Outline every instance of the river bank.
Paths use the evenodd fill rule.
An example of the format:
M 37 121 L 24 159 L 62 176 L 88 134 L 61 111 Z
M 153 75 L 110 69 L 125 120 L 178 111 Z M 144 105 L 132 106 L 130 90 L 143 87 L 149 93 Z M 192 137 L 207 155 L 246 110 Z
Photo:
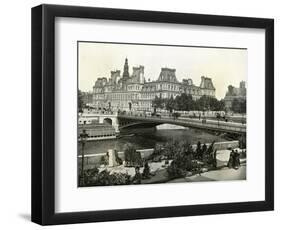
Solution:
M 202 143 L 210 143 L 213 141 L 218 142 L 222 142 L 232 140 L 232 139 L 220 134 L 214 133 L 193 129 L 188 128 L 178 129 L 160 129 L 160 130 L 153 128 L 138 128 L 137 130 L 133 129 L 123 130 L 120 134 L 121 138 L 114 139 L 110 140 L 102 140 L 87 142 L 84 149 L 85 154 L 93 154 L 104 153 L 108 151 L 108 149 L 115 149 L 119 152 L 124 150 L 126 144 L 132 144 L 137 149 L 150 149 L 154 148 L 158 144 L 163 145 L 171 140 L 183 141 L 187 141 L 191 144 L 195 144 L 199 141 Z M 81 145 L 79 142 L 78 149 L 78 155 L 81 155 Z
M 87 169 L 100 166 L 102 157 L 104 157 L 107 153 L 105 152 L 103 153 L 86 154 L 85 153 L 84 158 L 85 169 Z M 239 142 L 237 141 L 228 141 L 226 142 L 215 142 L 214 145 L 214 149 L 215 149 L 220 152 L 223 150 L 239 148 Z M 154 149 L 152 148 L 150 149 L 144 149 L 138 150 L 136 151 L 140 152 L 141 156 L 143 159 L 147 159 L 154 151 Z M 119 157 L 124 161 L 124 153 L 123 151 L 122 151 L 117 152 Z M 81 164 L 82 156 L 83 155 L 79 155 L 78 158 L 78 162 L 79 166 Z M 198 145 L 192 145 L 193 150 L 195 150 L 197 146 Z M 207 148 L 210 144 L 211 143 L 206 143 Z
M 173 160 L 168 160 L 170 161 L 163 160 L 159 162 L 149 162 L 150 173 L 151 177 L 144 179 L 141 180 L 141 184 L 169 183 L 197 182 L 217 181 L 246 180 L 246 154 L 240 154 L 240 161 L 241 165 L 235 169 L 228 167 L 228 161 L 230 156 L 231 150 L 218 150 L 216 157 L 216 167 L 203 167 L 199 170 L 191 171 L 187 171 L 185 175 L 178 178 L 170 178 L 168 171 L 167 171 Z M 106 171 L 113 175 L 127 175 L 131 178 L 135 178 L 136 172 L 135 167 L 127 167 L 124 165 L 120 165 L 112 167 L 102 165 L 96 169 L 98 169 L 99 173 Z M 139 171 L 142 175 L 145 168 L 140 166 Z M 243 150 L 237 149 L 239 152 Z M 87 167 L 87 169 L 91 169 L 91 167 Z

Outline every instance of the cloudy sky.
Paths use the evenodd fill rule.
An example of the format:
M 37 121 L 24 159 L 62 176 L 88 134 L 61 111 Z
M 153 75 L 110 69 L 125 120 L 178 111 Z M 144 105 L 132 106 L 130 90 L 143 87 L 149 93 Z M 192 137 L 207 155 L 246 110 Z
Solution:
M 216 97 L 219 99 L 224 98 L 228 85 L 239 86 L 239 82 L 243 80 L 247 82 L 247 50 L 243 49 L 210 48 L 196 47 L 155 46 L 149 45 L 121 44 L 82 42 L 78 42 L 79 50 L 78 54 L 79 62 L 78 74 L 79 82 L 79 88 L 83 91 L 91 91 L 95 81 L 99 77 L 110 78 L 110 71 L 120 69 L 122 74 L 125 58 L 128 57 L 129 69 L 130 75 L 132 72 L 132 67 L 141 65 L 145 66 L 144 73 L 146 79 L 156 80 L 160 73 L 161 67 L 176 68 L 176 75 L 179 82 L 183 79 L 191 78 L 196 86 L 200 85 L 201 76 L 206 76 L 212 78 L 216 91 Z

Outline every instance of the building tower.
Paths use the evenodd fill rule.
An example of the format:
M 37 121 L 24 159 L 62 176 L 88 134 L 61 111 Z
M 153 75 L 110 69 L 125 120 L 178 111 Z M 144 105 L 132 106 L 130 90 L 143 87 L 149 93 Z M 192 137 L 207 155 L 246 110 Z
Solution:
M 128 60 L 126 57 L 125 61 L 123 73 L 123 79 L 126 80 L 129 78 L 129 71 Z

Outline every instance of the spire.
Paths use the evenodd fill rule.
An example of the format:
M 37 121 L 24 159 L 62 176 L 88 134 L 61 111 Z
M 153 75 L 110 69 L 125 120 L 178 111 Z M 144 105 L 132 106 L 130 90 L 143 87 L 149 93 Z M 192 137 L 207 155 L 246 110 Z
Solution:
M 129 71 L 128 60 L 126 56 L 124 67 L 123 73 L 123 77 L 124 79 L 128 79 L 129 77 Z

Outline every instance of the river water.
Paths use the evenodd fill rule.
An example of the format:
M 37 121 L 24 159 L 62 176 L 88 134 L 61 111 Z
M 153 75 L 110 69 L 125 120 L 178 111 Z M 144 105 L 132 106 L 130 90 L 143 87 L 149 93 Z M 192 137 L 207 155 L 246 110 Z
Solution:
M 209 143 L 213 141 L 227 141 L 222 137 L 214 134 L 199 130 L 187 128 L 169 129 L 165 129 L 165 125 L 156 129 L 154 128 L 130 129 L 124 130 L 120 133 L 120 137 L 115 139 L 110 140 L 92 141 L 86 143 L 85 148 L 85 154 L 104 153 L 108 151 L 108 149 L 115 149 L 118 151 L 124 151 L 125 144 L 129 143 L 133 145 L 138 149 L 143 149 L 154 148 L 155 144 L 164 144 L 170 140 L 187 141 L 191 144 L 195 144 L 199 141 L 202 143 Z

